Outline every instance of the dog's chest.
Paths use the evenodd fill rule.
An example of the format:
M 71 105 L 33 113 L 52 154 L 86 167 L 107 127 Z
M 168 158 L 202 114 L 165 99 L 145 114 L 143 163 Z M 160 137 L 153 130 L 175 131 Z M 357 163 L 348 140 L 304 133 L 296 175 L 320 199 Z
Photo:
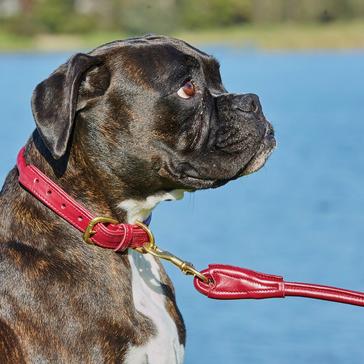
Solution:
M 143 255 L 131 250 L 129 252 L 129 258 L 132 274 L 132 290 L 135 309 L 148 318 L 153 322 L 156 330 L 155 335 L 149 339 L 147 343 L 141 346 L 135 347 L 130 347 L 127 353 L 125 363 L 130 364 L 178 364 L 183 362 L 184 350 L 184 346 L 180 342 L 176 323 L 172 318 L 166 307 L 166 293 L 163 289 L 163 285 L 159 265 L 154 257 L 147 254 Z M 183 197 L 183 191 L 177 190 L 169 192 L 162 192 L 142 200 L 137 201 L 132 199 L 124 201 L 118 205 L 127 212 L 127 222 L 132 223 L 145 220 L 150 214 L 153 208 L 160 202 L 164 200 L 175 200 Z
M 129 259 L 132 271 L 132 286 L 133 298 L 135 309 L 150 319 L 154 323 L 156 331 L 155 335 L 144 345 L 136 347 L 130 347 L 126 357 L 125 363 L 130 364 L 174 364 L 183 363 L 184 347 L 180 344 L 176 324 L 169 313 L 166 308 L 165 295 L 162 285 L 159 270 L 159 266 L 154 257 L 147 255 L 142 255 L 133 251 L 129 251 Z

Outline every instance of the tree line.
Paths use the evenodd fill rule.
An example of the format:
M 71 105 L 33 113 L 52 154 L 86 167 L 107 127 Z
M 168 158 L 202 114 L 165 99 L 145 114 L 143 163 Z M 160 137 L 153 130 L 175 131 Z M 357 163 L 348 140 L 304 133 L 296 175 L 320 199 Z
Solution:
M 194 30 L 253 24 L 270 24 L 286 22 L 307 23 L 327 23 L 337 21 L 346 21 L 358 18 L 364 19 L 364 0 L 358 0 L 157 0 L 151 1 L 141 0 L 0 0 L 0 29 L 15 33 L 25 34 L 48 33 L 86 33 L 98 31 L 119 31 L 131 34 L 138 34 L 148 32 L 161 33 L 169 33 L 181 30 Z

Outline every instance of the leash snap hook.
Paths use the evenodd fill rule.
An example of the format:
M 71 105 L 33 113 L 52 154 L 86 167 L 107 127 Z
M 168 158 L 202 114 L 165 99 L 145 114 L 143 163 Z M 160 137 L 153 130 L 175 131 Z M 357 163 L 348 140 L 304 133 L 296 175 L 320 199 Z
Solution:
M 177 267 L 186 275 L 190 275 L 194 276 L 198 278 L 202 281 L 206 283 L 208 282 L 208 278 L 204 276 L 204 275 L 194 268 L 194 267 L 191 263 L 184 261 L 173 254 L 167 251 L 161 250 L 156 246 L 153 248 L 145 247 L 145 250 L 149 253 L 161 259 L 168 261 Z
M 204 275 L 197 270 L 195 269 L 194 265 L 188 262 L 182 262 L 181 266 L 179 266 L 179 267 L 183 273 L 187 275 L 191 275 L 197 278 L 203 282 L 206 283 L 210 282 L 209 281 L 209 279 Z
M 148 253 L 160 259 L 168 261 L 179 268 L 184 274 L 189 275 L 196 277 L 202 281 L 206 283 L 209 281 L 207 277 L 194 268 L 194 267 L 191 263 L 184 261 L 173 254 L 167 251 L 162 250 L 156 245 L 154 236 L 148 227 L 144 224 L 140 222 L 134 223 L 140 227 L 147 232 L 149 238 L 149 242 L 144 245 L 143 247 L 139 248 L 135 248 L 138 252 L 143 253 Z

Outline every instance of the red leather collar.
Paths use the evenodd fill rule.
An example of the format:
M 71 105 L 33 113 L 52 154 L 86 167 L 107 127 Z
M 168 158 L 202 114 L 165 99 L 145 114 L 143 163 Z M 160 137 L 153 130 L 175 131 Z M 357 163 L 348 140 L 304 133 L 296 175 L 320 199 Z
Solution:
M 32 164 L 27 166 L 24 155 L 25 148 L 23 147 L 20 151 L 17 158 L 17 166 L 19 173 L 19 183 L 46 206 L 80 231 L 85 233 L 88 227 L 92 231 L 88 241 L 104 248 L 112 249 L 119 252 L 131 248 L 143 247 L 149 240 L 149 236 L 147 230 L 140 225 L 132 224 L 96 222 L 96 217 L 91 214 L 86 208 L 76 201 Z

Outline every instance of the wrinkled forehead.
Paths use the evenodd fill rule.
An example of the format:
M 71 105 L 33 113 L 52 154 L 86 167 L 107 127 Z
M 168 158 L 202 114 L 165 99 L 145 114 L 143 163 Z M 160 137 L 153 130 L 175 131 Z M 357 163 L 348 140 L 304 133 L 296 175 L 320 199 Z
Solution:
M 127 42 L 115 42 L 101 47 L 92 52 L 92 54 L 102 54 L 107 60 L 108 65 L 112 70 L 114 74 L 121 73 L 132 79 L 134 82 L 157 87 L 159 84 L 173 84 L 177 82 L 183 82 L 187 77 L 191 77 L 198 74 L 205 78 L 212 77 L 219 77 L 219 65 L 215 58 L 181 41 L 168 39 L 149 39 L 142 38 Z

